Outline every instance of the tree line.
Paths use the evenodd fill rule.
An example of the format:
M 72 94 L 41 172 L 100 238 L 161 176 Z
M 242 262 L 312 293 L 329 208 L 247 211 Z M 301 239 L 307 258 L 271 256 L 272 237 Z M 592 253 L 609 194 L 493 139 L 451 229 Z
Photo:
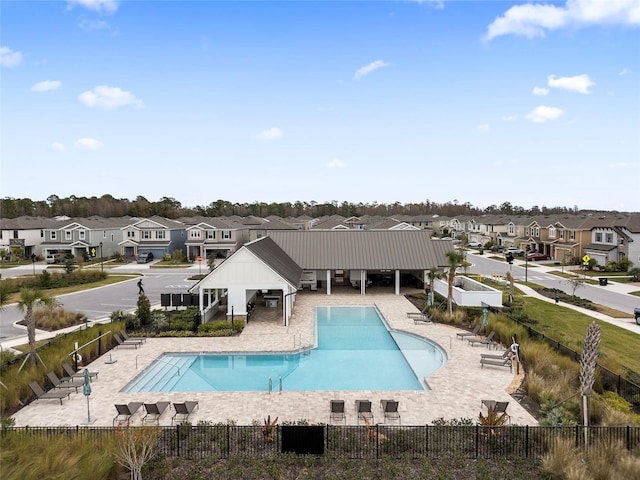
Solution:
M 438 214 L 444 216 L 495 214 L 502 215 L 541 215 L 582 212 L 576 207 L 559 207 L 533 206 L 528 209 L 505 202 L 500 205 L 491 205 L 483 209 L 475 206 L 468 202 L 460 203 L 456 200 L 441 203 L 428 200 L 417 203 L 362 203 L 342 202 L 334 201 L 321 203 L 313 201 L 236 203 L 219 199 L 208 204 L 191 207 L 183 206 L 181 202 L 171 197 L 163 197 L 156 201 L 151 201 L 142 196 L 138 196 L 133 200 L 125 198 L 116 198 L 108 194 L 97 197 L 78 197 L 73 195 L 63 198 L 52 194 L 45 200 L 34 200 L 27 198 L 13 198 L 7 197 L 0 199 L 0 217 L 9 219 L 23 216 L 46 217 L 54 217 L 63 215 L 71 217 L 120 217 L 124 216 L 149 217 L 156 215 L 172 219 L 181 217 L 200 216 L 213 217 L 237 215 L 243 217 L 252 215 L 260 217 L 275 215 L 285 218 L 306 215 L 314 218 L 329 215 L 341 215 L 346 217 L 368 215 L 387 216 L 409 215 L 413 216 Z

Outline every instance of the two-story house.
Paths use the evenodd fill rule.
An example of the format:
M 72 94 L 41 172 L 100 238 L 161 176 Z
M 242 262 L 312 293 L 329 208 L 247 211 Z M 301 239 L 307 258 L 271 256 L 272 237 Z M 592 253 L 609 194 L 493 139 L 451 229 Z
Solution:
M 53 227 L 44 230 L 44 239 L 41 246 L 44 255 L 67 255 L 75 257 L 94 256 L 100 256 L 107 257 L 118 251 L 118 243 L 121 238 L 120 230 L 123 223 L 123 218 L 108 218 L 94 216 L 86 218 L 77 218 L 60 221 Z
M 161 259 L 166 254 L 172 254 L 177 250 L 181 250 L 186 256 L 185 247 L 186 235 L 185 226 L 182 222 L 175 220 L 168 219 L 157 216 L 147 218 L 132 217 L 126 225 L 121 227 L 121 238 L 118 244 L 119 250 L 122 255 L 128 257 L 135 257 L 141 254 L 152 253 L 155 259 Z
M 241 246 L 249 240 L 249 227 L 223 217 L 187 217 L 180 220 L 187 225 L 186 230 L 186 239 L 185 244 L 187 251 L 187 256 L 191 259 L 195 259 L 199 257 L 206 259 L 211 257 L 216 258 L 225 258 L 237 250 Z
M 58 223 L 55 219 L 42 217 L 28 217 L 24 216 L 13 219 L 2 219 L 0 227 L 0 249 L 4 249 L 7 254 L 7 258 L 14 256 L 19 256 L 25 258 L 29 258 L 33 254 L 37 256 L 43 256 L 42 244 L 45 238 L 45 230 L 56 227 Z

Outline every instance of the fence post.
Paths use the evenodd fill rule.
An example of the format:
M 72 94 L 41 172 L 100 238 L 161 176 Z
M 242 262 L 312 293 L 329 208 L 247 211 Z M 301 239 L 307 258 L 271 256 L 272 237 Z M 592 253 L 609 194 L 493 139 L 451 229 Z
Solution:
M 102 354 L 102 333 L 100 329 L 98 332 L 98 356 L 99 358 Z
M 379 447 L 380 443 L 379 438 L 379 424 L 376 424 L 376 433 L 375 437 L 376 443 L 376 459 L 379 460 Z
M 529 425 L 526 425 L 525 428 L 525 458 L 529 458 Z
M 230 456 L 230 426 L 231 425 L 227 424 L 226 447 L 226 457 L 224 458 L 229 458 Z
M 425 425 L 425 453 L 428 457 L 429 454 L 429 424 Z
M 629 452 L 631 450 L 630 435 L 630 427 L 628 424 L 626 427 L 626 447 Z
M 177 425 L 176 426 L 176 439 L 177 439 L 176 443 L 177 451 L 177 457 L 180 458 L 180 441 L 181 431 L 180 433 L 181 427 L 180 429 L 181 425 L 179 424 Z
M 479 425 L 476 424 L 475 427 L 475 457 L 473 458 L 477 459 L 478 458 L 479 446 Z

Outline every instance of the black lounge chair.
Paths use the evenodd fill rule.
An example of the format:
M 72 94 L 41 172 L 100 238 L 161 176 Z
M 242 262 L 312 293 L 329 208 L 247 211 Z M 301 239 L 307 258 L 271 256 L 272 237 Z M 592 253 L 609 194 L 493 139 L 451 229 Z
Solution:
M 67 389 L 74 388 L 77 394 L 78 389 L 83 387 L 84 383 L 83 381 L 70 381 L 62 382 L 52 370 L 46 374 L 48 378 L 54 387 L 58 389 Z
M 144 406 L 147 414 L 143 418 L 143 423 L 153 422 L 157 425 L 159 424 L 159 420 L 162 414 L 166 411 L 170 404 L 170 402 L 163 401 L 154 403 L 151 404 L 145 403 Z
M 175 413 L 172 418 L 172 425 L 176 422 L 182 423 L 188 421 L 189 416 L 198 406 L 198 401 L 186 401 L 181 403 L 173 403 Z
M 142 405 L 142 402 L 131 402 L 128 404 L 116 404 L 115 407 L 118 413 L 113 420 L 113 426 L 122 425 L 124 422 L 128 426 L 130 423 L 131 418 L 138 410 Z
M 477 336 L 481 328 L 481 324 L 477 324 L 474 328 L 472 332 L 461 332 L 456 334 L 456 337 L 461 340 L 462 340 L 466 337 L 473 337 Z
M 65 381 L 76 379 L 84 379 L 84 371 L 80 370 L 76 372 L 74 371 L 72 366 L 66 362 L 62 362 L 62 367 L 67 375 L 66 377 L 61 377 L 60 380 L 64 382 Z M 93 371 L 95 372 L 89 372 L 89 376 L 91 380 L 97 379 L 99 372 Z
M 125 330 L 121 330 L 120 332 L 124 341 L 130 340 L 135 341 L 140 341 L 141 343 L 145 343 L 147 339 L 146 337 L 130 337 Z
M 113 336 L 114 340 L 116 341 L 118 345 L 116 346 L 125 346 L 137 348 L 143 343 L 141 340 L 124 340 L 116 333 L 114 333 Z
M 357 414 L 358 416 L 357 421 L 359 424 L 360 418 L 365 419 L 372 424 L 374 423 L 374 417 L 372 413 L 371 406 L 371 401 L 365 400 L 355 400 Z
M 62 399 L 66 397 L 66 398 L 70 398 L 71 391 L 65 390 L 53 390 L 46 392 L 41 387 L 36 381 L 33 381 L 28 384 L 36 396 L 38 400 L 43 399 L 59 399 L 62 406 Z
M 346 425 L 345 405 L 343 400 L 330 400 L 330 422 L 335 421 L 343 421 Z
M 398 409 L 398 405 L 399 405 L 398 401 L 392 400 L 381 400 L 381 406 L 384 414 L 385 420 L 398 420 L 399 423 L 401 423 L 400 416 Z
M 467 339 L 469 343 L 473 346 L 475 346 L 475 344 L 486 345 L 487 345 L 488 348 L 490 345 L 494 344 L 493 339 L 495 335 L 495 331 L 491 331 L 486 337 L 477 337 L 469 338 Z

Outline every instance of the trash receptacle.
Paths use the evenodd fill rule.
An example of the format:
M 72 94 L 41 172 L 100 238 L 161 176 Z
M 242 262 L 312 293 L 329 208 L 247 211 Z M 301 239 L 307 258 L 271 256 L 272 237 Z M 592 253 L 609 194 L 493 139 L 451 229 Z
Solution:
M 600 286 L 607 286 L 608 284 L 608 278 L 599 278 L 599 282 Z

